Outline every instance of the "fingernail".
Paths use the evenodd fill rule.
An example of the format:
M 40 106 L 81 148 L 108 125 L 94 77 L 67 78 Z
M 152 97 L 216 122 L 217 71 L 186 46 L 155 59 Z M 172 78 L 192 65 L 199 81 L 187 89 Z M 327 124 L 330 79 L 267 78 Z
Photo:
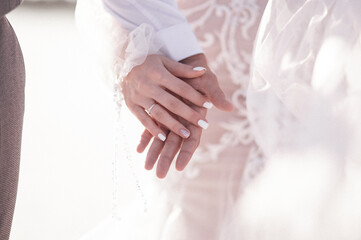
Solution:
M 159 139 L 164 142 L 166 139 L 166 138 L 163 134 L 159 133 L 158 136 Z
M 209 125 L 206 121 L 202 120 L 199 120 L 198 123 L 198 125 L 204 129 L 207 129 Z
M 207 69 L 204 67 L 194 67 L 193 70 L 198 71 L 202 71 Z
M 186 138 L 188 138 L 190 136 L 190 132 L 189 131 L 185 129 L 181 129 L 181 131 L 180 131 L 182 135 Z
M 214 105 L 210 102 L 206 102 L 203 104 L 203 108 L 204 107 L 208 109 L 211 109 L 213 106 Z

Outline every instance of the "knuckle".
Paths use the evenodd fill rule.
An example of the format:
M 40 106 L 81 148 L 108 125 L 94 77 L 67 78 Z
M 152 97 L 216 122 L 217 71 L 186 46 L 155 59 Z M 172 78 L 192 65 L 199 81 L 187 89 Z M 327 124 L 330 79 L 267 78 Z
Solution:
M 169 107 L 171 109 L 177 109 L 181 106 L 178 105 L 180 105 L 178 101 L 176 99 L 172 99 L 168 101 Z
M 144 79 L 139 79 L 135 84 L 136 90 L 137 88 L 140 92 L 143 88 L 144 90 L 144 86 L 146 83 Z
M 186 93 L 192 91 L 191 87 L 186 84 L 180 83 L 176 85 L 176 89 L 181 93 Z
M 166 115 L 164 111 L 163 113 L 163 111 L 158 109 L 159 108 L 154 107 L 151 114 L 152 114 L 153 117 L 157 119 L 157 120 L 161 122 L 165 120 L 166 119 Z
M 166 91 L 163 89 L 160 91 L 158 91 L 153 94 L 156 96 L 157 96 L 157 98 L 164 102 L 168 101 L 167 99 L 167 95 L 168 95 Z
M 147 80 L 143 79 L 141 81 L 140 79 L 137 83 L 135 88 L 139 91 L 137 92 L 144 92 L 149 90 L 150 88 L 150 84 Z
M 157 91 L 158 90 L 154 87 L 148 86 L 144 89 L 144 92 L 148 92 L 148 95 L 153 97 L 159 94 Z
M 146 74 L 146 75 L 150 77 L 150 79 L 156 80 L 157 81 L 161 79 L 163 75 L 159 69 L 154 67 L 150 68 L 148 68 Z

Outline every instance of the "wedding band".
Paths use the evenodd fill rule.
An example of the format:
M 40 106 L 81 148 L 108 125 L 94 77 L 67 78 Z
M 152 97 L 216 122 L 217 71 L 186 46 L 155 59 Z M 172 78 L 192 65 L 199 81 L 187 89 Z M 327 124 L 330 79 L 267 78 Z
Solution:
M 149 115 L 151 115 L 151 111 L 156 104 L 157 103 L 153 103 L 148 109 L 145 109 L 146 113 Z

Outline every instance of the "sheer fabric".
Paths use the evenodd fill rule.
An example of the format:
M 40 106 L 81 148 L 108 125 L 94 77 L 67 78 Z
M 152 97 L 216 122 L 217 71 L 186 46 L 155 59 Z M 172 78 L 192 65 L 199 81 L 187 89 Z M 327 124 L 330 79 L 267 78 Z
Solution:
M 360 169 L 361 151 L 360 147 L 361 139 L 361 83 L 360 79 L 361 45 L 361 2 L 344 0 L 300 1 L 275 0 L 270 2 L 260 27 L 255 49 L 253 71 L 248 93 L 248 114 L 256 141 L 263 151 L 267 162 L 264 170 L 255 183 L 248 187 L 241 201 L 239 211 L 243 213 L 241 234 L 245 239 L 360 239 L 361 232 L 355 223 L 361 221 L 361 208 L 358 203 L 361 199 Z
M 180 239 L 234 240 L 238 239 L 358 239 L 361 235 L 358 225 L 360 221 L 361 210 L 358 204 L 361 200 L 360 157 L 361 129 L 358 123 L 361 116 L 360 71 L 357 66 L 361 59 L 360 18 L 356 11 L 361 8 L 359 1 L 343 0 L 307 0 L 302 1 L 274 0 L 268 4 L 259 29 L 251 71 L 252 49 L 259 22 L 266 2 L 251 0 L 205 0 L 189 1 L 181 0 L 179 6 L 191 24 L 223 88 L 236 107 L 235 111 L 227 116 L 214 108 L 209 112 L 208 119 L 211 125 L 204 133 L 199 150 L 185 171 L 180 173 L 172 170 L 165 181 L 155 179 L 154 175 L 142 169 L 143 158 L 128 152 L 133 149 L 132 140 L 120 153 L 121 164 L 129 165 L 122 173 L 126 182 L 128 176 L 133 175 L 140 190 L 136 190 L 133 198 L 123 189 L 119 189 L 122 203 L 118 208 L 121 221 L 110 218 L 86 236 L 85 240 L 104 239 Z M 136 131 L 131 130 L 131 135 L 137 135 Z

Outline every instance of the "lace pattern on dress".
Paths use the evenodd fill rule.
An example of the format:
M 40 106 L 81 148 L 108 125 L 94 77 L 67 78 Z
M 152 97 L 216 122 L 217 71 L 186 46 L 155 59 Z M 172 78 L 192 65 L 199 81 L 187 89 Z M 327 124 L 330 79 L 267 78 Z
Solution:
M 249 71 L 252 54 L 253 41 L 262 13 L 265 2 L 261 3 L 255 0 L 232 0 L 228 1 L 214 0 L 209 1 L 201 1 L 198 4 L 194 3 L 190 6 L 186 1 L 179 1 L 180 9 L 185 13 L 199 40 L 207 56 L 211 55 L 209 65 L 219 78 L 221 86 L 226 85 L 230 85 L 233 90 L 227 93 L 235 107 L 235 112 L 232 117 L 219 123 L 219 127 L 223 129 L 222 133 L 217 142 L 211 142 L 206 140 L 199 148 L 193 161 L 200 163 L 204 162 L 221 160 L 219 155 L 231 147 L 247 146 L 250 149 L 246 160 L 251 163 L 246 168 L 245 178 L 253 176 L 261 167 L 262 163 L 260 151 L 254 142 L 252 134 L 245 104 L 246 98 L 246 94 L 250 77 Z M 193 177 L 197 175 L 197 169 L 187 168 L 188 177 Z M 221 78 L 227 78 L 229 83 L 223 82 Z M 206 25 L 211 25 L 213 28 L 206 29 Z

